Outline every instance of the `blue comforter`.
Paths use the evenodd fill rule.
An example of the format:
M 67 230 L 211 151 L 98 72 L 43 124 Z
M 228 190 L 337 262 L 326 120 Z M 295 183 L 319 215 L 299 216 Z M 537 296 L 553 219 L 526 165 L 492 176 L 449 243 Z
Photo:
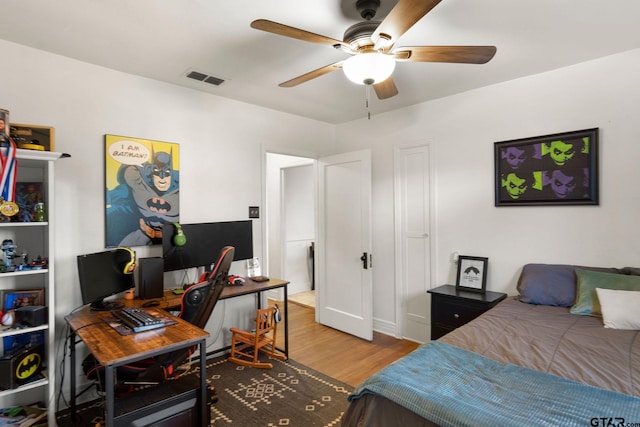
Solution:
M 410 354 L 386 367 L 363 382 L 348 398 L 352 401 L 368 393 L 381 395 L 433 422 L 442 426 L 511 426 L 515 425 L 558 426 L 624 426 L 630 423 L 640 423 L 640 399 L 631 396 L 594 387 L 552 375 L 509 364 L 504 364 L 445 343 L 432 342 L 423 345 Z

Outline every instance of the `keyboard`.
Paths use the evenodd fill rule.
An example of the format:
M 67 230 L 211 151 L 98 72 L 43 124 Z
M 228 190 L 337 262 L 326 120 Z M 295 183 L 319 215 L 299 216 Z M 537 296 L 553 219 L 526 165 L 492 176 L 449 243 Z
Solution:
M 166 323 L 160 318 L 152 315 L 143 309 L 135 307 L 137 308 L 124 308 L 112 311 L 113 316 L 136 333 L 153 329 L 164 327 Z

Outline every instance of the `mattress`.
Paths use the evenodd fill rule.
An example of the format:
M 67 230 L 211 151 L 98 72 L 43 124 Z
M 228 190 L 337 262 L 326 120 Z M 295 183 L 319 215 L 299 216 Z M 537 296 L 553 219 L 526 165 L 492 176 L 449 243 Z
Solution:
M 535 305 L 523 303 L 512 297 L 467 324 L 440 338 L 440 342 L 473 352 L 502 363 L 506 363 L 565 378 L 584 384 L 636 397 L 640 396 L 640 337 L 638 331 L 615 330 L 604 328 L 600 318 L 570 314 L 568 308 Z M 380 426 L 431 426 L 432 422 L 381 396 L 374 394 L 367 394 L 361 398 L 353 400 L 343 418 L 343 426 L 375 427 Z
M 640 397 L 640 331 L 607 329 L 603 327 L 602 318 L 571 314 L 568 308 L 537 305 L 523 303 L 512 297 L 467 324 L 442 337 L 440 341 L 477 353 L 503 363 L 509 363 L 566 378 L 582 383 L 634 396 Z

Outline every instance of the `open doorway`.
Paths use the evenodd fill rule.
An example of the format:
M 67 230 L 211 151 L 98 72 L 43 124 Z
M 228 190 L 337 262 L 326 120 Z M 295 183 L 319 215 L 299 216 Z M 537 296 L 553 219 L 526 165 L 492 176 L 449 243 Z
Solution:
M 266 260 L 270 276 L 286 278 L 290 283 L 288 287 L 288 301 L 315 309 L 314 247 L 316 239 L 315 163 L 315 159 L 266 152 L 266 251 Z

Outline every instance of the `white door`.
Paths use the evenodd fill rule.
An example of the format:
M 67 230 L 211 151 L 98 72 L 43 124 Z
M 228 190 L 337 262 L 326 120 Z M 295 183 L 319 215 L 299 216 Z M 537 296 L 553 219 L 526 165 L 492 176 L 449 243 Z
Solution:
M 394 205 L 396 222 L 396 279 L 398 294 L 396 309 L 400 334 L 403 338 L 422 343 L 428 341 L 430 336 L 430 302 L 427 291 L 431 287 L 430 218 L 430 175 L 428 146 L 400 148 L 395 150 L 395 201 Z
M 373 339 L 372 301 L 371 234 L 371 151 L 365 150 L 320 159 L 318 163 L 318 243 L 316 249 L 318 282 L 316 300 L 316 316 L 318 322 L 367 340 Z

